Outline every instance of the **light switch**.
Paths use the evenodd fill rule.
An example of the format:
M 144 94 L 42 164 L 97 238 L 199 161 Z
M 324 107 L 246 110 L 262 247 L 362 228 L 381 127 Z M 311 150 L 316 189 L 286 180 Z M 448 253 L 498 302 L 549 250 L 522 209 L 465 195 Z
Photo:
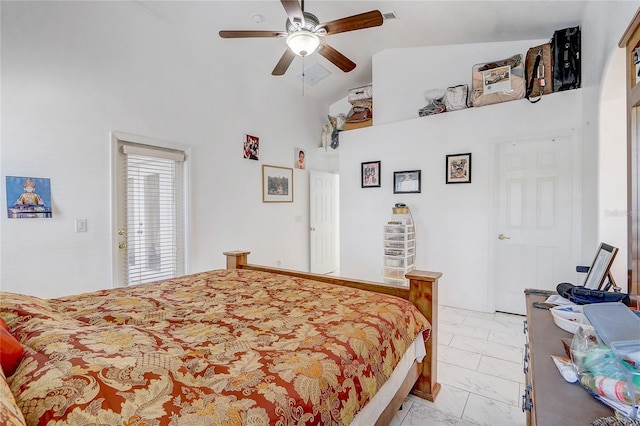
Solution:
M 87 230 L 87 219 L 78 219 L 78 217 L 75 221 L 75 230 L 77 233 L 80 232 L 86 232 Z

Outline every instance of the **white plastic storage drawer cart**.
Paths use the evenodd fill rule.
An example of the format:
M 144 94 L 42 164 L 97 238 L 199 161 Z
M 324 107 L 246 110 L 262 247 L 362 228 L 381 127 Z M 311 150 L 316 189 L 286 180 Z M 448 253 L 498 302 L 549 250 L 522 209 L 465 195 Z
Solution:
M 415 253 L 415 229 L 413 224 L 411 224 L 409 219 L 404 219 L 395 221 L 391 219 L 384 227 L 384 255 L 383 278 L 384 283 L 402 286 L 407 286 L 409 281 L 405 278 L 405 274 L 414 269 Z

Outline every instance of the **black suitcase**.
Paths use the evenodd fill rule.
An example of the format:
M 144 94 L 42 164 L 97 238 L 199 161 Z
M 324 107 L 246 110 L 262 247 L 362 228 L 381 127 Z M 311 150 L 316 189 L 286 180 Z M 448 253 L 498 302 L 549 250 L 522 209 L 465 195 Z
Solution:
M 571 27 L 555 31 L 552 41 L 553 59 L 553 91 L 555 92 L 579 88 L 581 79 L 581 32 L 580 27 Z

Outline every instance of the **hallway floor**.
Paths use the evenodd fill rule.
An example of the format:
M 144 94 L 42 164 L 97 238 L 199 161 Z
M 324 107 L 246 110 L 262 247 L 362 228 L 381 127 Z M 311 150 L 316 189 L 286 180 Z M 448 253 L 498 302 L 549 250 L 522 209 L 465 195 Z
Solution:
M 469 425 L 490 425 L 495 426 L 526 425 L 525 415 L 520 407 L 522 395 L 524 391 L 523 350 L 525 339 L 523 331 L 524 316 L 499 313 L 491 314 L 441 306 L 439 311 L 438 354 L 437 380 L 442 385 L 435 404 L 409 394 L 402 409 L 395 417 L 390 426 Z

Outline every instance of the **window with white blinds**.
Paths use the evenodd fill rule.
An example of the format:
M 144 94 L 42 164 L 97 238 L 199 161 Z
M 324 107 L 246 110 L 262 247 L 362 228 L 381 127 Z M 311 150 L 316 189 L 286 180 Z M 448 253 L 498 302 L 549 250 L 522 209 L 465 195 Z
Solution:
M 138 284 L 183 275 L 185 270 L 184 239 L 185 229 L 183 164 L 185 157 L 185 152 L 129 143 L 120 142 L 121 157 L 120 178 L 121 191 L 120 234 L 127 239 L 125 245 L 121 239 L 119 245 L 119 254 L 124 257 L 118 263 L 122 269 L 119 273 L 124 285 Z

